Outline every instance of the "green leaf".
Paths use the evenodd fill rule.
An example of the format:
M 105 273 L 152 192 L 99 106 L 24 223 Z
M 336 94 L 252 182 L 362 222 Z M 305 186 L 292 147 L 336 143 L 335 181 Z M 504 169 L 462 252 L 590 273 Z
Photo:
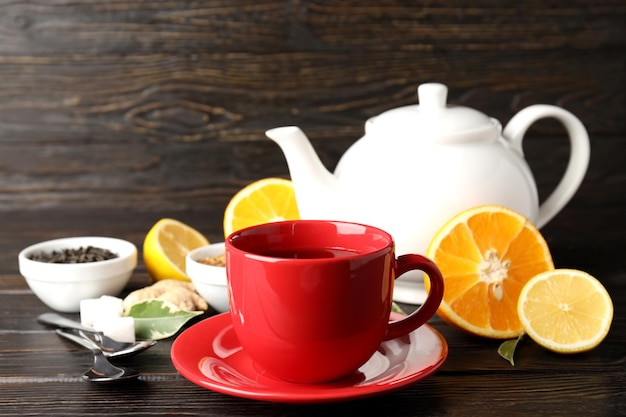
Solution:
M 179 309 L 171 303 L 161 300 L 148 300 L 136 304 L 131 307 L 127 315 L 134 318 L 135 326 L 135 334 L 138 339 L 146 339 L 157 340 L 166 338 L 171 336 L 178 332 L 183 325 L 193 317 L 203 314 L 201 311 L 184 311 Z
M 498 349 L 498 353 L 501 357 L 510 362 L 512 366 L 515 366 L 514 360 L 514 356 L 515 350 L 518 344 L 522 340 L 523 334 L 516 339 L 508 340 L 504 342 L 500 345 Z

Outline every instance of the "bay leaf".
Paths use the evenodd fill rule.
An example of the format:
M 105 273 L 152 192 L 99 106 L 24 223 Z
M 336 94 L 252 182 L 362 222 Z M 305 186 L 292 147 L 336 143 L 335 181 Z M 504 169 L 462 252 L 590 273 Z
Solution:
M 202 311 L 184 311 L 179 309 L 174 305 L 166 301 L 160 300 L 148 300 L 133 305 L 129 310 L 127 315 L 133 317 L 135 322 L 135 334 L 137 339 L 156 340 L 167 338 L 175 334 L 192 318 L 202 314 Z
M 510 362 L 512 366 L 515 366 L 514 355 L 516 348 L 518 344 L 521 340 L 523 336 L 523 334 L 516 339 L 508 340 L 504 342 L 500 345 L 498 349 L 498 353 L 501 357 Z

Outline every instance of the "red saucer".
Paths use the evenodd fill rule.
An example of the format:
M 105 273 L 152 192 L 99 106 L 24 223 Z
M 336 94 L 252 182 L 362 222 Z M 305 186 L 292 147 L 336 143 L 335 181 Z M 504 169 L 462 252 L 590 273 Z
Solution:
M 396 390 L 424 379 L 436 371 L 447 358 L 448 348 L 446 341 L 438 332 L 428 325 L 424 325 L 406 337 L 383 342 L 376 353 L 355 373 L 345 378 L 325 384 L 294 384 L 275 379 L 260 372 L 239 343 L 232 327 L 230 313 L 224 313 L 198 322 L 178 336 L 171 349 L 172 362 L 183 377 L 204 388 L 234 396 L 259 400 L 289 403 L 306 403 L 340 401 L 372 396 Z M 402 317 L 393 313 L 391 319 Z

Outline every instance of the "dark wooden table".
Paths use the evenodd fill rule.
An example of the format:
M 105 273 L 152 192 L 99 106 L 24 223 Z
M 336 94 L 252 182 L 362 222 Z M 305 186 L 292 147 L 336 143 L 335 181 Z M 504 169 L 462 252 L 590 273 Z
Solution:
M 0 238 L 0 387 L 0 416 L 31 415 L 65 416 L 136 415 L 289 416 L 325 415 L 449 416 L 557 415 L 608 416 L 626 415 L 626 307 L 626 276 L 620 246 L 607 247 L 592 228 L 576 228 L 577 220 L 603 214 L 600 210 L 578 210 L 573 207 L 544 229 L 557 265 L 584 269 L 601 279 L 608 288 L 615 305 L 615 317 L 609 335 L 599 347 L 588 353 L 573 355 L 558 355 L 544 350 L 528 339 L 518 348 L 515 368 L 499 357 L 496 351 L 500 342 L 465 335 L 434 318 L 431 323 L 449 342 L 449 357 L 437 373 L 425 380 L 395 392 L 377 397 L 338 403 L 295 405 L 271 403 L 236 398 L 203 389 L 180 377 L 170 361 L 170 349 L 174 338 L 162 341 L 146 352 L 118 362 L 142 370 L 141 380 L 121 385 L 100 385 L 83 381 L 79 375 L 92 364 L 89 352 L 57 336 L 53 330 L 35 322 L 38 315 L 49 310 L 29 289 L 17 270 L 17 252 L 28 244 L 58 236 L 91 233 L 117 236 L 131 240 L 140 247 L 148 224 L 152 221 L 140 212 L 91 210 L 87 214 L 60 210 L 4 213 Z M 127 289 L 131 290 L 150 283 L 141 261 Z M 189 212 L 180 216 L 190 223 L 199 222 L 204 214 Z

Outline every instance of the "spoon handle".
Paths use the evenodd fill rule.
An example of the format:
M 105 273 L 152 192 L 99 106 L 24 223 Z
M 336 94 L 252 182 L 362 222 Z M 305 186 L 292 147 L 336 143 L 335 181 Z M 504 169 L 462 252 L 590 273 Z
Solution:
M 43 313 L 38 317 L 38 321 L 44 324 L 52 325 L 58 327 L 78 330 L 90 333 L 102 334 L 92 328 L 85 326 L 78 322 L 67 318 L 60 315 L 56 313 Z
M 100 351 L 99 347 L 94 343 L 88 340 L 69 331 L 62 329 L 57 329 L 56 332 L 57 334 L 70 340 L 88 349 L 94 353 L 97 351 Z

